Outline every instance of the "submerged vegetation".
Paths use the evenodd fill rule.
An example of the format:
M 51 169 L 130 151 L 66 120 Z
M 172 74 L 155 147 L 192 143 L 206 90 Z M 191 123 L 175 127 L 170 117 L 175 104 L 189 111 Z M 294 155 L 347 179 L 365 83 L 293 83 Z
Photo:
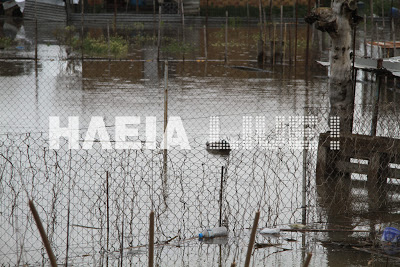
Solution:
M 59 30 L 54 33 L 56 37 L 59 42 L 66 45 L 70 47 L 76 51 L 82 51 L 86 54 L 92 56 L 112 56 L 118 58 L 122 57 L 127 56 L 128 52 L 128 41 L 121 36 L 117 35 L 110 37 L 109 41 L 103 34 L 97 36 L 93 36 L 89 33 L 82 41 L 77 31 L 74 26 L 68 26 L 63 29 Z
M 118 36 L 111 37 L 108 42 L 103 36 L 96 38 L 89 35 L 84 39 L 82 47 L 84 52 L 85 53 L 92 56 L 98 56 L 111 55 L 118 58 L 126 56 L 128 52 L 128 42 L 124 39 L 122 37 Z
M 181 41 L 178 41 L 172 38 L 166 37 L 165 36 L 162 40 L 164 43 L 165 44 L 161 47 L 161 51 L 169 53 L 177 54 L 180 53 L 186 53 L 190 52 L 195 51 L 196 48 L 195 47 L 193 44 Z
M 14 41 L 11 38 L 7 37 L 0 37 L 0 49 L 4 49 L 9 47 L 13 45 Z

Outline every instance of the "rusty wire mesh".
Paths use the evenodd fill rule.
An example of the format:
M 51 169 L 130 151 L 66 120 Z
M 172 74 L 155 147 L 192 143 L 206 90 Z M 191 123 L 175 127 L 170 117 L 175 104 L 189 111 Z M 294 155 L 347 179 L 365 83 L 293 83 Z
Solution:
M 59 264 L 112 266 L 147 263 L 148 215 L 154 209 L 156 221 L 155 239 L 156 243 L 155 260 L 158 265 L 186 266 L 196 260 L 213 265 L 219 262 L 228 267 L 234 260 L 240 265 L 244 260 L 250 227 L 256 210 L 262 211 L 259 226 L 284 227 L 294 223 L 328 226 L 337 220 L 330 217 L 348 218 L 356 214 L 361 218 L 370 212 L 382 211 L 382 205 L 371 210 L 371 203 L 390 202 L 394 211 L 398 200 L 397 180 L 390 178 L 382 195 L 367 189 L 366 174 L 338 175 L 334 166 L 324 179 L 316 180 L 318 135 L 329 130 L 329 93 L 327 80 L 316 77 L 298 79 L 292 66 L 284 64 L 270 67 L 275 71 L 248 71 L 236 66 L 258 68 L 255 62 L 244 60 L 250 56 L 256 58 L 257 27 L 245 31 L 238 27 L 229 33 L 239 39 L 229 45 L 228 64 L 224 62 L 224 31 L 217 27 L 209 29 L 209 59 L 204 58 L 204 47 L 182 46 L 182 31 L 174 40 L 167 38 L 162 39 L 161 60 L 157 61 L 156 37 L 139 23 L 129 28 L 122 26 L 119 44 L 147 48 L 126 57 L 113 50 L 112 44 L 104 41 L 106 56 L 100 56 L 92 50 L 85 50 L 78 27 L 55 27 L 47 34 L 56 36 L 54 43 L 47 43 L 39 29 L 38 62 L 34 57 L 34 45 L 19 54 L 19 59 L 6 51 L 2 60 L 2 76 L 0 155 L 1 186 L 0 203 L 0 263 L 6 265 L 39 265 L 49 263 L 27 204 L 28 199 L 34 199 Z M 374 107 L 374 82 L 356 87 L 354 133 L 369 134 Z M 79 117 L 79 149 L 69 149 L 67 140 L 61 138 L 60 149 L 49 149 L 49 116 L 60 117 L 60 127 L 67 127 L 68 117 Z M 161 145 L 166 109 L 170 120 L 175 116 L 181 119 L 191 147 L 187 149 L 172 148 L 165 151 Z M 129 141 L 138 142 L 139 149 L 115 149 L 115 129 L 117 116 L 139 116 L 138 136 Z M 398 114 L 387 87 L 380 92 L 388 100 L 379 106 L 378 135 L 397 138 Z M 193 238 L 205 228 L 219 225 L 219 220 L 228 227 L 230 234 L 229 246 L 220 246 L 220 252 Z M 221 138 L 238 147 L 225 156 L 209 153 L 205 146 L 210 137 L 210 124 L 218 117 Z M 110 139 L 111 149 L 104 149 L 101 138 L 96 137 L 90 150 L 82 148 L 91 121 L 95 116 L 103 118 Z M 265 250 L 254 253 L 254 262 L 259 265 L 283 261 L 278 254 Z M 184 38 L 188 44 L 203 43 L 203 27 L 193 24 Z M 84 32 L 85 39 L 107 40 L 110 29 L 94 27 Z M 148 117 L 153 118 L 157 149 L 146 149 Z M 291 253 L 286 262 L 300 262 L 299 254 Z M 305 150 L 302 134 L 309 128 L 310 136 Z M 314 249 L 317 245 L 312 235 L 307 238 L 307 245 Z M 163 34 L 175 31 L 174 25 L 166 25 Z M 290 245 L 293 250 L 304 248 L 298 242 Z M 357 227 L 363 221 L 356 218 L 350 226 Z M 167 94 L 169 107 L 164 108 Z M 297 72 L 303 74 L 304 68 L 298 68 Z M 325 70 L 309 69 L 318 73 Z

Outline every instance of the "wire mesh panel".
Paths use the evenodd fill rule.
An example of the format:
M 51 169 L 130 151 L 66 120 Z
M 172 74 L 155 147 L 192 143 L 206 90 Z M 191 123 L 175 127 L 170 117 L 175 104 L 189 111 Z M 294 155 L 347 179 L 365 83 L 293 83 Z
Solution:
M 295 56 L 295 26 L 289 22 L 283 25 L 267 24 L 261 30 L 258 25 L 232 19 L 204 27 L 199 23 L 119 23 L 115 30 L 111 23 L 82 25 L 40 24 L 36 30 L 33 23 L 24 22 L 26 37 L 4 50 L 0 62 L 1 83 L 0 140 L 0 265 L 49 265 L 48 257 L 28 206 L 28 200 L 34 200 L 58 264 L 111 266 L 146 265 L 148 261 L 150 211 L 155 212 L 155 263 L 160 266 L 217 265 L 243 264 L 255 213 L 260 210 L 259 228 L 281 228 L 287 231 L 281 238 L 257 235 L 253 259 L 254 265 L 293 265 L 304 261 L 306 249 L 316 252 L 315 264 L 331 260 L 332 252 L 325 254 L 323 240 L 336 237 L 329 232 L 305 233 L 295 231 L 303 227 L 319 230 L 342 228 L 366 231 L 346 235 L 358 240 L 378 231 L 379 223 L 386 224 L 388 219 L 368 215 L 385 211 L 385 216 L 396 216 L 398 197 L 397 124 L 396 81 L 390 78 L 359 71 L 357 79 L 369 82 L 355 84 L 355 104 L 352 133 L 360 137 L 343 135 L 335 117 L 330 116 L 330 92 L 326 69 L 315 64 L 305 65 L 306 27 L 299 25 Z M 198 241 L 198 234 L 205 229 L 221 225 L 229 229 L 229 239 Z M 327 56 L 319 42 L 327 43 L 327 37 L 312 33 L 310 59 Z M 371 137 L 371 127 L 382 139 Z M 342 153 L 347 146 L 352 146 L 351 154 Z M 382 79 L 378 89 L 376 79 Z

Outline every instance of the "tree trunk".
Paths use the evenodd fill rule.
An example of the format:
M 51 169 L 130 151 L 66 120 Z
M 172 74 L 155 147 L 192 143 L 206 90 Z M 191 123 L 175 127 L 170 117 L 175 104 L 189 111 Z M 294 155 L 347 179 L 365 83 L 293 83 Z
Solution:
M 329 34 L 332 40 L 330 64 L 330 97 L 331 109 L 330 116 L 336 116 L 340 117 L 340 133 L 352 133 L 352 128 L 354 105 L 354 95 L 352 83 L 351 59 L 352 37 L 352 30 L 359 21 L 360 17 L 357 16 L 357 1 L 353 0 L 335 0 L 331 8 L 316 8 L 304 19 L 307 23 L 311 24 L 315 23 L 316 28 L 321 31 Z

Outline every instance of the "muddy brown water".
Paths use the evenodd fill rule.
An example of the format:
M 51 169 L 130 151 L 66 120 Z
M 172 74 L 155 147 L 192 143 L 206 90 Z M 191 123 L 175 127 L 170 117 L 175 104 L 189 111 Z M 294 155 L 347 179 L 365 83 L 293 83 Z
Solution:
M 151 209 L 156 210 L 156 240 L 160 243 L 178 236 L 168 244 L 156 245 L 155 260 L 160 266 L 229 266 L 235 260 L 239 265 L 244 262 L 251 225 L 256 209 L 262 211 L 259 226 L 289 228 L 289 224 L 302 222 L 302 177 L 306 176 L 307 223 L 313 228 L 368 230 L 368 233 L 339 232 L 283 233 L 279 236 L 263 236 L 257 233 L 256 243 L 269 243 L 273 246 L 254 250 L 253 266 L 297 266 L 304 262 L 307 251 L 314 253 L 310 264 L 326 266 L 365 266 L 371 261 L 378 266 L 386 264 L 387 259 L 356 251 L 340 244 L 358 244 L 379 239 L 379 232 L 386 226 L 397 226 L 398 209 L 394 206 L 390 211 L 369 213 L 368 194 L 362 175 L 354 175 L 347 194 L 336 203 L 320 194 L 315 183 L 316 148 L 305 151 L 289 146 L 301 136 L 293 119 L 313 115 L 317 121 L 311 141 L 315 143 L 319 133 L 328 130 L 329 102 L 327 70 L 314 63 L 314 59 L 327 58 L 328 36 L 320 47 L 320 40 L 324 36 L 315 32 L 310 57 L 310 66 L 305 66 L 305 25 L 299 26 L 298 55 L 296 66 L 288 61 L 288 46 L 281 62 L 278 54 L 275 66 L 269 57 L 264 65 L 256 64 L 258 26 L 241 25 L 229 30 L 228 64 L 224 62 L 224 31 L 220 25 L 211 25 L 207 30 L 208 61 L 204 57 L 204 30 L 202 25 L 187 23 L 183 37 L 181 25 L 164 24 L 161 61 L 157 62 L 157 47 L 153 37 L 141 44 L 133 43 L 140 36 L 155 36 L 157 31 L 148 25 L 120 25 L 118 33 L 131 41 L 126 57 L 108 60 L 108 55 L 87 56 L 82 62 L 79 51 L 74 51 L 55 38 L 66 26 L 55 24 L 38 24 L 38 61 L 35 65 L 35 41 L 33 23 L 2 20 L 2 35 L 15 40 L 12 45 L 1 50 L 0 70 L 1 92 L 0 105 L 1 165 L 0 264 L 16 264 L 41 265 L 46 258 L 39 237 L 26 209 L 27 196 L 34 198 L 60 262 L 66 262 L 67 248 L 69 265 L 108 265 L 142 265 L 147 263 L 147 245 L 148 214 Z M 168 181 L 164 184 L 162 151 L 145 149 L 129 151 L 113 149 L 105 150 L 96 142 L 93 149 L 68 150 L 64 143 L 60 150 L 48 150 L 49 116 L 58 116 L 64 128 L 70 116 L 79 117 L 80 146 L 94 116 L 102 116 L 111 141 L 115 139 L 115 118 L 119 116 L 140 116 L 137 140 L 146 141 L 146 117 L 156 117 L 156 142 L 162 141 L 165 92 L 165 60 L 168 60 L 168 115 L 180 117 L 191 148 L 187 150 L 172 149 L 168 154 Z M 229 157 L 207 154 L 205 144 L 210 135 L 210 117 L 219 117 L 220 137 L 233 143 L 244 138 L 246 129 L 252 133 L 263 130 L 259 140 L 279 141 L 276 149 L 254 148 L 233 150 Z M 365 82 L 365 74 L 360 72 L 356 95 L 356 132 L 365 134 L 369 132 L 375 82 Z M 206 227 L 218 225 L 220 177 L 221 166 L 226 166 L 223 197 L 223 218 L 229 226 L 230 235 L 226 244 L 208 244 L 193 238 Z M 397 137 L 397 130 L 386 126 L 398 123 L 395 104 L 396 90 L 390 81 L 382 94 L 387 104 L 381 104 L 378 133 Z M 92 25 L 85 28 L 85 34 L 94 37 L 108 34 L 105 26 Z M 399 197 L 396 181 L 392 181 L 388 197 L 395 202 Z M 188 45 L 186 51 L 178 44 L 184 38 Z M 110 209 L 108 217 L 110 223 L 107 236 L 107 198 Z M 107 170 L 111 175 L 107 184 L 105 179 Z M 79 36 L 79 24 L 73 36 Z M 245 126 L 250 117 L 252 127 Z M 280 124 L 276 122 L 277 117 L 284 121 Z

